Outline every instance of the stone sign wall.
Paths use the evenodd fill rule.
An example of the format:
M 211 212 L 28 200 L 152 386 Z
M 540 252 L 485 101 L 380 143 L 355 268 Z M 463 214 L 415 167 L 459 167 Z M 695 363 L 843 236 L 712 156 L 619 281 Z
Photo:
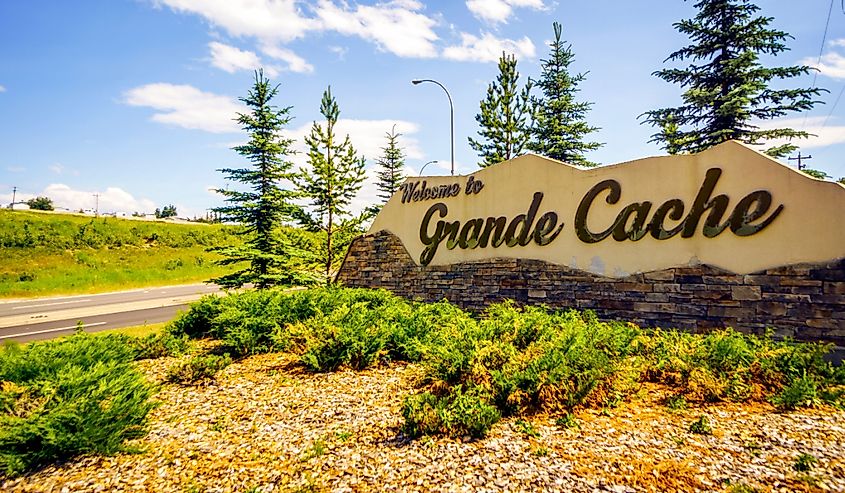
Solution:
M 368 234 L 354 241 L 337 279 L 348 286 L 385 288 L 405 297 L 433 301 L 445 298 L 466 308 L 479 309 L 502 298 L 563 308 L 593 309 L 602 318 L 628 320 L 646 326 L 674 327 L 696 330 L 728 326 L 756 333 L 773 326 L 779 335 L 805 340 L 826 340 L 845 347 L 845 186 L 811 179 L 733 141 L 697 155 L 651 158 L 587 171 L 535 156 L 524 156 L 465 177 L 431 177 L 408 180 L 383 209 Z

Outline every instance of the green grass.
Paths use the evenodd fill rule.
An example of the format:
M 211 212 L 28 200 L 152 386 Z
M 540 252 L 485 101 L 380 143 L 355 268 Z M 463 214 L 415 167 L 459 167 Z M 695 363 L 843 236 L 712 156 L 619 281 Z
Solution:
M 70 215 L 0 210 L 0 298 L 31 297 L 64 294 L 91 293 L 151 286 L 197 282 L 232 272 L 234 268 L 215 265 L 218 255 L 204 251 L 211 246 L 239 242 L 235 227 L 216 225 L 178 224 L 110 218 L 94 218 Z
M 162 323 L 148 324 L 144 324 L 140 325 L 107 330 L 96 332 L 92 334 L 96 336 L 114 334 L 121 334 L 126 336 L 139 338 L 148 336 L 152 334 L 159 335 L 167 324 L 167 322 L 160 322 Z

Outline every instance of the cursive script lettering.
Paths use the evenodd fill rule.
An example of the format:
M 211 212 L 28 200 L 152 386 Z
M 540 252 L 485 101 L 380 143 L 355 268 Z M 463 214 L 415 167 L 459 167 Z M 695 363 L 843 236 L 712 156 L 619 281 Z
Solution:
M 771 193 L 764 190 L 751 192 L 739 201 L 726 220 L 721 221 L 729 207 L 729 197 L 723 194 L 711 197 L 722 172 L 720 168 L 711 168 L 706 173 L 705 178 L 686 216 L 679 224 L 667 229 L 665 223 L 667 219 L 678 221 L 683 217 L 685 205 L 681 199 L 671 199 L 658 206 L 652 217 L 648 217 L 653 204 L 649 201 L 630 203 L 619 212 L 614 222 L 601 231 L 595 232 L 589 228 L 587 222 L 590 209 L 599 195 L 606 193 L 605 202 L 610 205 L 617 204 L 621 197 L 621 185 L 615 180 L 602 181 L 589 190 L 581 200 L 575 216 L 575 228 L 578 238 L 585 243 L 596 243 L 612 235 L 616 241 L 637 241 L 650 233 L 655 239 L 664 240 L 679 234 L 684 238 L 690 238 L 696 233 L 700 219 L 706 214 L 701 233 L 708 238 L 714 238 L 728 228 L 738 236 L 747 236 L 755 234 L 767 227 L 784 210 L 782 204 L 764 218 L 772 203 Z
M 448 207 L 443 203 L 435 203 L 425 213 L 420 228 L 420 240 L 425 246 L 420 258 L 421 265 L 428 265 L 434 257 L 441 243 L 446 240 L 446 248 L 451 250 L 457 246 L 462 249 L 484 248 L 488 246 L 498 247 L 503 243 L 510 247 L 526 246 L 532 241 L 542 246 L 549 244 L 557 238 L 563 227 L 563 222 L 558 227 L 558 214 L 553 211 L 546 212 L 534 223 L 543 198 L 543 192 L 536 192 L 526 213 L 515 216 L 509 223 L 506 217 L 494 217 L 469 219 L 462 226 L 460 221 L 452 221 L 442 220 L 448 215 Z M 433 218 L 436 213 L 439 218 L 434 226 L 434 231 L 430 232 Z

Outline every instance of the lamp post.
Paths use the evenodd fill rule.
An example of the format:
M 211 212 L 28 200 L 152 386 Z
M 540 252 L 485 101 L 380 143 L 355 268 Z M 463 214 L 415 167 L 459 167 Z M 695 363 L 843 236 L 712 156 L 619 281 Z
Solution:
M 428 162 L 423 165 L 419 173 L 419 176 L 422 176 L 423 171 L 427 165 L 438 162 L 437 160 L 433 160 Z
M 450 105 L 450 126 L 451 148 L 451 175 L 454 175 L 455 160 L 454 155 L 454 110 L 451 95 L 444 85 L 435 80 L 429 79 L 416 79 L 411 81 L 415 85 L 425 82 L 431 82 L 441 87 L 446 94 Z

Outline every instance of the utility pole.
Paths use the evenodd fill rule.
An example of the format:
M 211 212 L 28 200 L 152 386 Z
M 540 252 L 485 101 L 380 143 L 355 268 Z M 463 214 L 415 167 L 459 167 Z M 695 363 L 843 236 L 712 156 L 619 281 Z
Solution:
M 12 200 L 11 205 L 10 204 L 12 211 L 14 208 L 15 200 L 17 187 L 15 186 L 13 186 L 13 196 Z
M 802 160 L 807 160 L 812 159 L 811 155 L 806 156 L 802 156 L 800 150 L 797 157 L 791 157 L 787 159 L 791 161 L 793 160 L 797 160 L 797 166 L 799 171 L 803 170 L 807 166 L 803 164 L 802 165 Z
M 98 217 L 98 207 L 99 197 L 99 193 L 96 193 L 92 195 L 95 197 L 95 217 Z

